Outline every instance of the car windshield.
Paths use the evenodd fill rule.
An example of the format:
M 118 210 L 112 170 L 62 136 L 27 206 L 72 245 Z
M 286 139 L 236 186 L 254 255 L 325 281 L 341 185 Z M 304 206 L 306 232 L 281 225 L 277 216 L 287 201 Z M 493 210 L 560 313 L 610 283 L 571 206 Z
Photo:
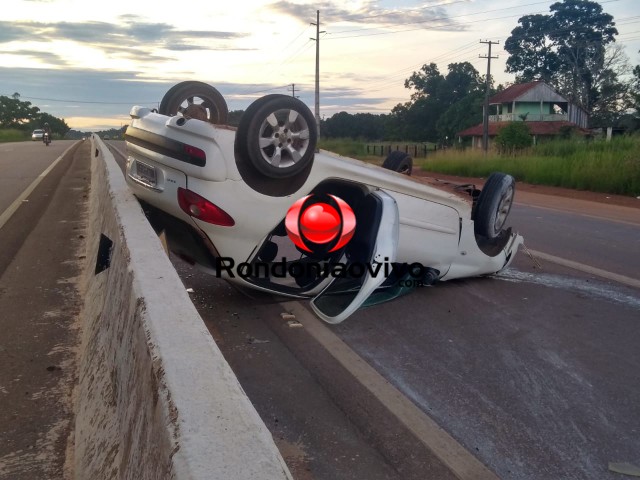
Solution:
M 39 129 L 36 130 L 35 129 L 33 133 L 35 134 L 39 133 L 43 133 L 43 130 Z

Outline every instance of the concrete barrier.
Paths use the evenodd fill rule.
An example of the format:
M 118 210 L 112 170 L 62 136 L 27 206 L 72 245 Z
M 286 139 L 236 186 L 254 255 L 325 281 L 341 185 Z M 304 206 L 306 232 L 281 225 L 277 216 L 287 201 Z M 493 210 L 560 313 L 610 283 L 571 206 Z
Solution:
M 291 475 L 272 438 L 207 330 L 138 204 L 128 190 L 122 174 L 113 157 L 100 139 L 94 136 L 92 140 L 92 173 L 85 294 L 83 342 L 80 363 L 75 442 L 75 477 L 79 479 L 129 478 L 134 479 L 290 479 Z

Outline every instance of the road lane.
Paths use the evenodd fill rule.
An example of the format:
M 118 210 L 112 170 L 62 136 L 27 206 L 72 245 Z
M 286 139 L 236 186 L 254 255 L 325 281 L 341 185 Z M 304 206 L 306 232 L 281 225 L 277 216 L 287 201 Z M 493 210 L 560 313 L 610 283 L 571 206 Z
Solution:
M 47 147 L 41 142 L 22 142 L 0 143 L 0 213 L 6 210 L 13 201 L 23 191 L 68 148 L 75 142 L 68 140 L 54 141 Z
M 75 359 L 80 340 L 79 314 L 82 302 L 78 284 L 83 267 L 87 195 L 90 179 L 90 155 L 88 144 L 80 144 L 71 148 L 66 156 L 38 185 L 0 231 L 0 359 L 2 363 L 0 370 L 0 477 L 15 480 L 29 480 L 37 478 L 60 479 L 70 475 L 70 464 L 65 465 L 68 441 L 73 419 L 72 390 L 77 375 Z M 7 164 L 6 148 L 1 156 L 5 173 L 10 171 L 15 179 L 30 179 L 39 175 L 38 168 L 26 167 L 12 160 Z M 55 142 L 47 151 L 50 158 L 33 162 L 43 167 L 60 154 L 52 146 L 58 144 L 61 151 L 74 142 Z M 26 143 L 14 146 L 15 158 L 27 159 L 26 151 L 33 151 L 36 145 Z M 18 188 L 12 192 L 17 195 L 23 190 Z
M 415 292 L 401 301 L 360 311 L 333 330 L 349 345 L 502 478 L 519 479 L 559 478 L 568 479 L 606 479 L 608 461 L 640 461 L 636 447 L 640 442 L 640 360 L 638 320 L 640 316 L 640 297 L 638 291 L 546 263 L 543 271 L 534 270 L 525 257 L 520 257 L 513 268 L 496 278 L 472 279 L 442 284 Z
M 640 280 L 640 209 L 637 210 L 637 225 L 554 210 L 516 204 L 513 208 L 509 219 L 510 224 L 524 236 L 527 247 L 552 255 Z
M 640 377 L 639 335 L 640 295 L 637 290 L 543 260 L 541 271 L 521 251 L 512 268 L 498 277 L 447 282 L 417 291 L 394 302 L 361 310 L 338 327 L 327 327 L 466 448 L 502 478 L 527 479 L 552 478 L 598 479 L 617 478 L 607 471 L 608 462 L 640 462 L 635 446 L 640 444 Z M 332 391 L 335 378 L 322 383 L 322 366 L 298 357 L 277 361 L 278 337 L 295 354 L 298 345 L 287 343 L 286 324 L 277 320 L 279 309 L 260 297 L 245 301 L 222 282 L 174 260 L 186 286 L 195 286 L 194 301 L 209 327 L 274 436 L 281 436 L 287 445 L 296 439 L 303 462 L 313 472 L 319 472 L 319 464 L 313 461 L 310 452 L 323 446 L 313 441 L 311 432 L 327 430 L 321 413 L 311 410 L 303 422 L 306 385 L 294 393 L 279 376 L 290 372 L 283 365 L 305 366 L 334 400 L 350 394 Z M 522 232 L 529 247 L 637 279 L 637 257 L 629 253 L 637 250 L 638 228 L 632 222 L 608 221 L 605 210 L 582 213 L 583 205 L 573 211 L 551 208 L 546 203 L 543 208 L 516 204 L 510 222 Z M 263 331 L 262 321 L 277 333 L 277 338 Z M 330 461 L 331 454 L 317 453 L 322 462 Z M 296 398 L 276 395 L 283 388 Z M 399 437 L 392 456 L 402 449 Z M 550 199 L 551 205 L 561 205 L 563 199 Z M 315 478 L 332 478 L 325 472 Z M 272 361 L 279 366 L 271 374 Z M 307 359 L 321 352 L 304 354 Z M 332 475 L 342 471 L 335 465 Z

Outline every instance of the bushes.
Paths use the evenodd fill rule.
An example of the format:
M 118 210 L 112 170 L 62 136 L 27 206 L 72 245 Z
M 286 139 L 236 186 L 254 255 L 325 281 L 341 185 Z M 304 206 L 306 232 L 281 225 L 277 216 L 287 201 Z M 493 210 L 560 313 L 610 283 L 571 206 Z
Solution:
M 430 171 L 462 176 L 485 177 L 493 171 L 501 171 L 511 174 L 519 181 L 536 184 L 540 184 L 634 196 L 640 196 L 640 136 L 615 137 L 609 142 L 595 140 L 589 141 L 575 139 L 567 140 L 552 140 L 528 149 L 517 156 L 492 154 L 486 155 L 481 150 L 468 150 L 461 152 L 452 149 L 435 154 L 419 165 L 424 169 Z
M 511 122 L 500 129 L 495 140 L 496 145 L 500 153 L 515 153 L 531 146 L 532 144 L 532 137 L 530 133 L 529 126 L 524 122 Z
M 14 129 L 0 129 L 0 142 L 13 142 L 20 141 L 31 140 L 31 133 L 24 130 Z

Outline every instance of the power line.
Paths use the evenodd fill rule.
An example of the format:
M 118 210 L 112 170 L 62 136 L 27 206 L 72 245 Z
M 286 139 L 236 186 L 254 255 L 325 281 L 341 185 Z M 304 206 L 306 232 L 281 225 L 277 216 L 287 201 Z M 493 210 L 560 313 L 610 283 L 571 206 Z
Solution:
M 515 6 L 516 7 L 507 7 L 496 9 L 453 16 L 446 16 L 436 17 L 426 20 L 411 22 L 405 22 L 396 25 L 399 26 L 413 25 L 427 23 L 442 20 L 447 20 L 471 16 L 517 8 L 520 8 L 535 5 L 549 3 L 549 0 L 537 2 L 528 4 Z M 339 34 L 371 30 L 383 28 L 381 25 L 377 27 L 370 27 L 343 31 Z M 333 39 L 346 38 L 352 38 L 350 37 L 336 37 Z M 413 31 L 411 30 L 401 30 L 404 31 Z M 460 2 L 451 2 L 455 4 Z M 618 0 L 610 0 L 613 1 L 620 1 Z
M 252 95 L 269 92 L 271 91 L 278 90 L 286 89 L 291 84 L 287 84 L 285 85 L 279 86 L 261 90 L 252 92 L 243 93 L 240 95 Z
M 135 103 L 144 104 L 156 104 L 158 100 L 141 102 L 142 101 L 126 102 L 116 102 L 94 101 L 87 101 L 67 99 L 58 99 L 50 98 L 34 97 L 30 96 L 20 95 L 20 98 L 24 98 L 28 99 L 45 101 L 58 102 L 78 103 L 83 104 L 94 104 L 117 105 L 131 105 Z M 6 96 L 12 96 L 10 95 L 3 95 Z
M 157 100 L 150 101 L 120 102 L 114 102 L 49 98 L 25 96 L 21 95 L 21 98 L 53 102 L 63 102 L 80 104 L 113 105 L 152 104 L 157 104 Z M 474 41 L 433 58 L 430 62 L 451 61 L 474 51 L 479 47 L 470 45 L 476 45 Z M 385 79 L 370 83 L 378 88 L 370 91 L 378 91 L 395 82 L 392 77 L 401 76 L 429 62 L 428 60 L 390 73 Z M 548 2 L 535 2 L 515 7 L 508 7 L 461 15 L 447 18 L 457 18 L 477 15 L 527 6 L 535 5 Z M 311 40 L 306 40 L 294 53 L 279 64 L 292 61 L 300 55 L 306 52 L 312 45 Z M 636 24 L 640 22 L 639 15 L 621 18 L 616 21 L 616 26 Z M 618 34 L 618 38 L 626 42 L 638 40 L 635 35 L 640 31 L 635 31 Z M 244 95 L 252 95 L 287 88 L 290 84 L 241 94 Z M 281 51 L 287 50 L 292 45 L 308 30 L 308 25 L 294 37 Z M 458 24 L 462 25 L 506 18 L 510 18 L 517 15 L 511 15 L 506 17 L 483 19 Z M 372 35 L 400 33 L 421 29 L 406 29 L 396 31 L 373 34 Z M 570 29 L 559 29 L 543 32 L 546 34 L 561 33 Z M 334 40 L 353 37 L 328 37 L 324 40 Z M 525 35 L 515 36 L 511 34 L 510 38 L 518 39 L 527 37 Z M 620 0 L 607 0 L 599 2 L 603 4 L 610 3 Z M 370 28 L 347 31 L 342 33 L 370 30 Z M 427 7 L 434 7 L 445 4 L 435 4 Z M 469 61 L 473 66 L 478 61 Z M 519 16 L 533 15 L 529 14 L 522 14 Z M 357 37 L 370 35 L 355 35 Z M 427 23 L 425 22 L 411 22 L 413 23 Z M 583 29 L 589 29 L 585 25 Z M 456 55 L 450 56 L 457 51 Z
M 466 22 L 451 22 L 438 25 L 433 30 L 444 27 L 450 27 L 467 25 L 494 20 L 498 20 L 516 17 L 521 17 L 527 15 L 542 14 L 549 13 L 545 11 L 539 11 L 526 14 L 516 14 L 499 17 L 492 17 Z M 402 25 L 422 24 L 442 20 L 446 20 L 468 16 L 473 16 L 491 12 L 502 11 L 515 8 L 519 8 L 548 2 L 544 2 L 535 2 L 530 4 L 520 5 L 516 7 L 508 7 L 480 12 L 449 17 L 436 17 L 432 19 L 418 22 L 411 22 L 403 23 Z M 326 40 L 335 40 L 351 38 L 386 35 L 424 30 L 421 26 L 420 28 L 415 28 L 374 33 L 359 35 L 340 36 L 328 38 Z M 373 27 L 366 28 L 343 32 L 340 33 L 347 33 L 357 31 L 364 31 L 374 29 Z M 602 4 L 616 2 L 621 0 L 607 0 L 599 2 Z
M 274 69 L 278 67 L 283 64 L 291 58 L 298 54 L 304 47 L 308 46 L 309 42 L 307 39 L 307 42 L 303 43 L 296 51 L 287 58 L 281 61 L 275 66 L 271 65 L 272 61 L 281 55 L 271 57 L 266 61 L 262 64 L 262 68 L 257 72 L 256 76 L 262 77 L 268 68 Z M 305 26 L 293 39 L 288 42 L 284 48 L 280 49 L 275 49 L 279 54 L 287 50 L 292 45 L 308 30 L 309 26 L 305 24 Z
M 453 56 L 449 56 L 441 55 L 438 57 L 433 58 L 398 72 L 397 74 L 388 77 L 381 82 L 374 82 L 370 84 L 378 87 L 375 89 L 369 89 L 369 91 L 379 91 L 395 83 L 398 80 L 392 79 L 408 74 L 417 68 L 429 63 L 435 63 L 441 61 L 452 62 L 457 59 L 462 57 L 466 57 L 471 53 L 482 48 L 477 45 L 477 41 L 473 41 L 473 48 L 469 48 L 469 47 Z
M 439 6 L 447 6 L 452 5 L 458 3 L 466 3 L 466 0 L 458 0 L 451 2 L 444 2 L 436 4 L 426 5 L 423 7 L 417 8 L 401 11 L 392 12 L 386 11 L 376 15 L 367 15 L 367 19 L 373 18 L 377 18 L 383 16 L 388 16 L 392 13 L 401 13 L 416 12 L 428 9 Z M 360 30 L 366 30 L 365 28 Z M 352 31 L 358 31 L 357 29 Z M 340 33 L 345 33 L 344 31 Z

